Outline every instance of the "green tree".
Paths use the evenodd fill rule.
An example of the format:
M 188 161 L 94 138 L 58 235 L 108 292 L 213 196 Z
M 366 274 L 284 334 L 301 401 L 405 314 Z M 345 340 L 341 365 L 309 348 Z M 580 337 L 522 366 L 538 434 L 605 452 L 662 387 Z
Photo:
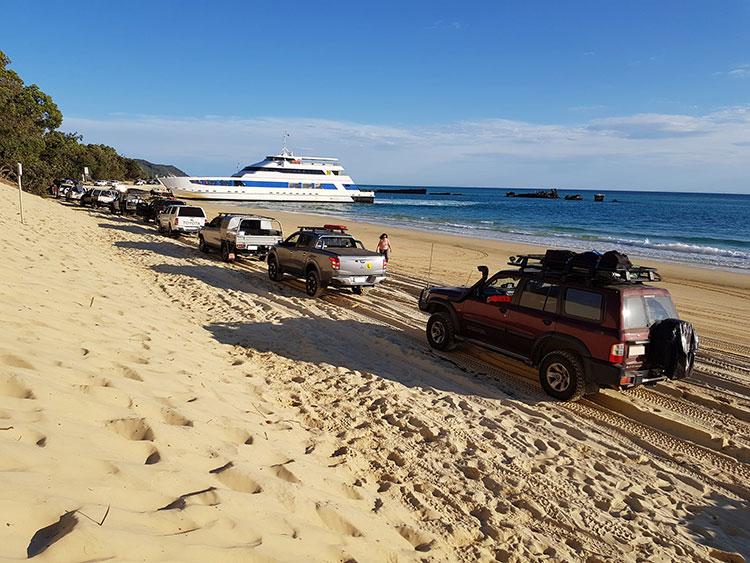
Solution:
M 61 112 L 50 96 L 45 93 L 35 84 L 26 85 L 17 73 L 9 69 L 10 59 L 0 50 L 0 176 L 16 180 L 16 162 L 22 162 L 24 167 L 24 185 L 28 190 L 42 194 L 56 178 L 79 178 L 85 166 L 89 166 L 93 179 L 134 179 L 142 176 L 142 170 L 136 161 L 120 156 L 113 147 L 97 144 L 81 144 L 81 135 L 58 131 L 63 119 Z

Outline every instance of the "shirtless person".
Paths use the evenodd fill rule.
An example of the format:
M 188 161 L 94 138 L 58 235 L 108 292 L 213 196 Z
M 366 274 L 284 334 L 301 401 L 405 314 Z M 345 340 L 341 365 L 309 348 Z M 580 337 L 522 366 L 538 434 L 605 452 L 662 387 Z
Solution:
M 385 261 L 387 264 L 390 258 L 391 246 L 387 234 L 383 233 L 380 237 L 376 249 L 377 252 L 385 256 Z

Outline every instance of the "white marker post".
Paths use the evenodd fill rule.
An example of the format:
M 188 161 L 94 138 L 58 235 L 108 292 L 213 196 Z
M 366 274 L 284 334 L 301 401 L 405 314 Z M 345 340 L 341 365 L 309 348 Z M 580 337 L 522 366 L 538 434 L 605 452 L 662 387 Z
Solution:
M 23 191 L 22 190 L 22 178 L 23 170 L 22 165 L 19 161 L 17 164 L 17 171 L 19 194 L 19 203 L 20 209 L 21 223 L 24 224 L 23 203 L 22 195 Z

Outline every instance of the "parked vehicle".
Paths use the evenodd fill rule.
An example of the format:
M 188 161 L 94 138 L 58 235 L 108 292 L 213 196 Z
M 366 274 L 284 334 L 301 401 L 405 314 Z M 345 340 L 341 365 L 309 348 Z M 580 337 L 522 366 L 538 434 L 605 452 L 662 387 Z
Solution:
M 282 232 L 280 223 L 273 218 L 253 215 L 243 215 L 222 213 L 215 217 L 199 231 L 199 249 L 206 253 L 212 250 L 220 250 L 224 260 L 228 262 L 233 260 L 238 256 L 255 256 L 261 260 L 265 260 L 271 248 L 282 240 Z
M 175 205 L 187 205 L 184 201 L 171 198 L 157 196 L 147 202 L 145 201 L 137 207 L 137 214 L 141 216 L 145 222 L 156 221 L 157 216 L 170 206 Z
M 72 187 L 66 192 L 65 197 L 66 201 L 80 201 L 82 197 L 86 190 L 81 186 L 77 185 Z
M 94 203 L 95 207 L 109 207 L 117 199 L 119 195 L 116 190 L 104 189 L 106 190 L 101 190 L 96 199 L 96 202 Z
M 205 225 L 205 213 L 202 208 L 194 206 L 182 205 L 172 205 L 159 214 L 156 221 L 159 232 L 171 236 L 188 233 L 196 233 Z
M 94 206 L 100 194 L 103 190 L 96 188 L 92 188 L 86 190 L 82 196 L 79 201 L 82 206 Z
M 108 181 L 104 180 L 98 180 L 94 182 L 94 185 L 98 187 L 103 187 L 108 185 Z
M 654 269 L 632 266 L 625 255 L 609 252 L 602 256 L 591 253 L 576 254 L 569 251 L 547 251 L 546 255 L 527 255 L 511 258 L 509 263 L 514 269 L 501 270 L 489 278 L 486 266 L 480 266 L 481 279 L 471 287 L 433 287 L 423 290 L 419 300 L 419 308 L 431 314 L 427 324 L 427 340 L 432 348 L 449 351 L 460 341 L 467 341 L 525 362 L 539 369 L 540 382 L 546 393 L 560 400 L 577 400 L 586 392 L 595 392 L 601 387 L 620 389 L 685 377 L 691 372 L 698 341 L 690 324 L 680 321 L 668 290 L 643 283 L 662 279 Z M 684 337 L 670 340 L 660 333 L 671 326 Z M 678 359 L 667 362 L 664 357 L 671 355 Z
M 139 205 L 145 203 L 145 192 L 135 189 L 129 189 L 127 192 L 119 193 L 117 198 L 110 204 L 110 212 L 126 215 L 132 215 L 136 214 Z
M 362 243 L 346 232 L 348 227 L 340 225 L 325 225 L 321 227 L 302 227 L 283 242 L 273 247 L 268 254 L 268 276 L 275 281 L 280 281 L 285 273 L 305 279 L 307 295 L 318 297 L 327 286 L 346 287 L 351 288 L 354 293 L 361 294 L 366 287 L 372 287 L 386 279 L 386 263 L 383 255 L 365 249 Z

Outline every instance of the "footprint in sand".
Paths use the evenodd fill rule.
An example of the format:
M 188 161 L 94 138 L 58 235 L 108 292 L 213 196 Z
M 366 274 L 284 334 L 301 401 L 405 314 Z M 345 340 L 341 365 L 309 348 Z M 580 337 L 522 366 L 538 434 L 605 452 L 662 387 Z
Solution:
M 159 451 L 155 447 L 150 450 L 149 454 L 146 458 L 144 464 L 147 465 L 153 465 L 161 461 L 161 457 Z
M 225 435 L 227 440 L 233 444 L 244 445 L 252 445 L 254 441 L 253 437 L 250 433 L 245 430 L 237 428 L 231 428 L 226 431 Z
M 182 510 L 190 505 L 214 506 L 220 504 L 221 501 L 215 487 L 210 487 L 197 491 L 186 493 L 182 495 L 167 505 L 158 509 L 158 511 L 175 510 Z
M 1 358 L 3 364 L 11 367 L 34 370 L 36 368 L 32 365 L 24 359 L 20 357 L 13 354 L 4 354 Z
M 294 484 L 298 484 L 302 482 L 289 470 L 283 465 L 276 465 L 271 467 L 271 471 L 274 476 L 285 481 Z
M 361 531 L 357 529 L 354 525 L 347 520 L 335 509 L 328 505 L 318 503 L 316 506 L 316 511 L 322 522 L 332 531 L 353 537 L 362 537 L 363 535 Z
M 406 525 L 399 526 L 401 527 L 396 528 L 398 532 L 403 538 L 409 542 L 416 551 L 426 552 L 431 550 L 435 540 L 425 533 Z
M 153 431 L 143 418 L 125 418 L 121 419 L 113 419 L 106 422 L 106 426 L 121 436 L 129 440 L 139 441 L 141 440 L 154 441 L 154 436 Z
M 193 421 L 184 416 L 177 411 L 173 409 L 169 408 L 162 409 L 162 415 L 164 420 L 166 424 L 175 426 L 193 427 Z
M 345 484 L 341 484 L 341 489 L 343 493 L 347 498 L 355 500 L 362 500 L 363 498 L 359 492 L 354 486 Z
M 217 480 L 233 491 L 252 494 L 257 494 L 262 492 L 262 488 L 253 478 L 234 467 L 231 467 L 216 474 Z
M 117 366 L 119 373 L 121 376 L 135 381 L 142 382 L 143 380 L 141 376 L 137 372 L 131 368 L 127 366 L 121 364 Z
M 34 399 L 35 397 L 32 391 L 27 387 L 24 384 L 18 377 L 2 375 L 4 376 L 0 376 L 0 395 L 22 399 Z

